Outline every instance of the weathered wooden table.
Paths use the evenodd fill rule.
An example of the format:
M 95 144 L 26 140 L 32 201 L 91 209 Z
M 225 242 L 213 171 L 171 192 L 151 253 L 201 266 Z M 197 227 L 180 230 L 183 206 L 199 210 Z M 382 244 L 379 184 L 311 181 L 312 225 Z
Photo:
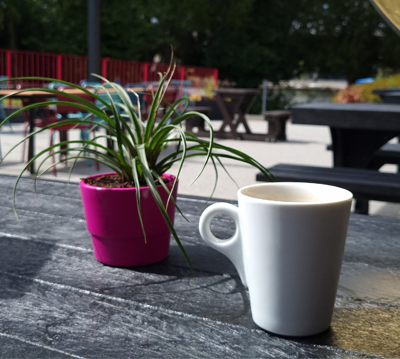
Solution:
M 329 126 L 331 131 L 334 166 L 341 167 L 366 168 L 372 160 L 375 152 L 391 139 L 400 135 L 400 105 L 391 104 L 369 103 L 310 103 L 292 107 L 292 124 L 304 124 Z
M 392 104 L 368 103 L 310 103 L 292 107 L 292 124 L 301 124 L 324 125 L 330 127 L 332 141 L 333 159 L 333 163 L 335 167 L 342 167 L 376 169 L 380 167 L 387 156 L 376 156 L 379 152 L 381 147 L 391 139 L 400 135 L 400 105 Z M 356 203 L 356 208 L 364 213 L 368 213 L 368 201 L 358 200 Z M 388 161 L 393 161 L 389 157 Z
M 223 122 L 220 128 L 215 131 L 215 137 L 222 138 L 245 140 L 265 141 L 268 137 L 267 134 L 257 134 L 252 132 L 247 122 L 246 117 L 253 105 L 260 91 L 259 89 L 231 88 L 223 88 L 215 90 L 217 103 L 223 116 Z M 238 132 L 237 130 L 241 123 L 244 127 L 246 132 Z
M 103 265 L 95 260 L 85 222 L 78 185 L 72 183 L 68 191 L 64 182 L 38 181 L 38 196 L 33 195 L 32 179 L 23 179 L 18 189 L 17 206 L 24 229 L 17 224 L 11 207 L 11 192 L 16 177 L 0 175 L 1 202 L 0 211 L 0 358 L 127 358 L 140 357 L 157 358 L 218 357 L 333 358 L 363 357 L 400 358 L 400 220 L 358 215 L 351 216 L 342 271 L 332 325 L 329 330 L 317 336 L 306 338 L 282 338 L 259 329 L 252 321 L 248 294 L 231 262 L 225 257 L 204 244 L 198 233 L 199 216 L 205 208 L 205 199 L 179 195 L 178 203 L 189 219 L 190 224 L 177 214 L 176 228 L 192 261 L 196 274 L 194 278 L 177 246 L 172 242 L 170 256 L 161 263 L 139 268 L 116 268 Z M 214 225 L 215 235 L 225 237 L 234 231 L 234 222 L 221 217 Z

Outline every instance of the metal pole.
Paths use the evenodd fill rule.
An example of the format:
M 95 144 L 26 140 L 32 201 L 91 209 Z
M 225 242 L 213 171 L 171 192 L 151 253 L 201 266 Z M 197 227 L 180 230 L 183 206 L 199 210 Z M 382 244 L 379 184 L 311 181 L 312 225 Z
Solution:
M 88 81 L 95 82 L 99 82 L 99 79 L 90 74 L 100 74 L 100 0 L 88 0 Z
M 264 79 L 262 85 L 262 110 L 261 114 L 265 114 L 263 113 L 266 112 L 267 108 L 267 96 L 268 84 L 268 80 Z

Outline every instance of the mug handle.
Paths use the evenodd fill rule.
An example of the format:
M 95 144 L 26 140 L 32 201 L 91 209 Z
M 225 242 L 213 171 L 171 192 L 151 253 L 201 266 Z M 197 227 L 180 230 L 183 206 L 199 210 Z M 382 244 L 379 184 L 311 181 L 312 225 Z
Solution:
M 208 207 L 201 215 L 199 223 L 199 228 L 200 234 L 204 241 L 211 247 L 225 255 L 232 261 L 238 272 L 241 280 L 244 286 L 247 287 L 246 281 L 242 248 L 242 242 L 240 234 L 238 207 L 225 203 L 217 203 Z M 219 239 L 212 234 L 210 227 L 213 217 L 220 214 L 224 214 L 230 216 L 235 222 L 236 226 L 236 230 L 234 234 L 231 238 L 225 240 Z

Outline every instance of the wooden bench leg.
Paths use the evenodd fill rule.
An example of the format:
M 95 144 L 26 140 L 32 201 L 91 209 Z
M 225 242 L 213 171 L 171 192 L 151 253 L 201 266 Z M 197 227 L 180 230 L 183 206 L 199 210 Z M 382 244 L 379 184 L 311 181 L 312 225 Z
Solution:
M 369 201 L 367 200 L 357 200 L 356 198 L 354 212 L 360 214 L 368 214 L 369 208 Z
M 274 142 L 278 140 L 285 141 L 286 139 L 286 122 L 290 117 L 290 113 L 288 112 L 282 115 L 282 111 L 271 111 L 264 114 L 264 120 L 268 122 L 268 131 L 266 141 Z M 274 112 L 278 112 L 278 114 L 274 115 Z

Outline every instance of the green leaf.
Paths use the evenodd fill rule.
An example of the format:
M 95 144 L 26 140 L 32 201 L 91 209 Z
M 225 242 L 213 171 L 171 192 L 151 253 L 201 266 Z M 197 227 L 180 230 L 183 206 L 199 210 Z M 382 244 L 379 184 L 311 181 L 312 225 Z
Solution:
M 182 252 L 187 262 L 193 271 L 193 268 L 185 250 L 176 232 L 167 212 L 154 182 L 154 179 L 148 166 L 147 163 L 144 145 L 139 145 L 138 150 L 139 160 L 141 164 L 146 182 L 158 206 L 165 221 L 172 233 L 174 238 Z
M 132 173 L 134 180 L 136 188 L 136 199 L 138 211 L 139 218 L 144 236 L 145 242 L 146 243 L 147 243 L 147 239 L 146 235 L 142 216 L 141 211 L 140 191 L 140 187 L 139 178 L 136 166 L 136 160 L 139 157 L 135 157 L 137 158 L 132 159 Z
M 170 197 L 176 208 L 183 218 L 188 222 L 190 222 L 189 220 L 183 213 L 178 206 L 173 196 L 172 195 L 174 188 L 171 189 L 171 192 L 168 188 L 163 180 L 161 176 L 159 176 L 153 169 L 151 172 L 153 175 L 159 182 L 168 194 L 169 196 L 168 200 L 169 202 Z M 176 179 L 174 182 L 173 186 L 175 187 L 175 184 L 177 180 L 177 176 Z M 168 202 L 167 204 L 166 209 L 168 208 Z
M 165 76 L 161 76 L 159 85 L 155 95 L 153 99 L 146 125 L 146 127 L 144 137 L 144 143 L 148 142 L 150 138 L 154 123 L 156 119 L 158 108 L 160 103 L 160 99 L 162 99 L 162 91 L 164 84 L 165 80 Z

